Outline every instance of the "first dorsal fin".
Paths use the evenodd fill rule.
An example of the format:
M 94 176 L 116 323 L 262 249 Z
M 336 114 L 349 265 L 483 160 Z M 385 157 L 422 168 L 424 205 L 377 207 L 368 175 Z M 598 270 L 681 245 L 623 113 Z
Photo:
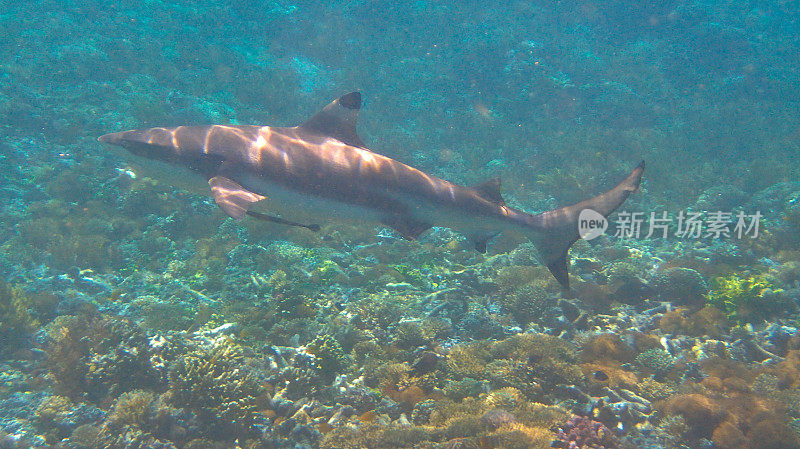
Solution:
M 329 104 L 315 115 L 298 127 L 299 130 L 305 131 L 313 134 L 332 137 L 348 145 L 359 147 L 366 147 L 355 129 L 359 111 L 361 107 L 361 94 L 358 92 L 351 92 L 340 97 Z
M 481 197 L 487 200 L 501 205 L 505 205 L 505 201 L 501 194 L 501 183 L 500 178 L 494 178 L 478 185 L 472 187 L 479 193 Z

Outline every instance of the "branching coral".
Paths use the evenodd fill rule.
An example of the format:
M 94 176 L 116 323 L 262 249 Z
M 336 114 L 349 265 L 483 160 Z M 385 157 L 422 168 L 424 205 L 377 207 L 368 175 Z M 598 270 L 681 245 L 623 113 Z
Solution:
M 515 362 L 514 375 L 522 384 L 511 384 L 529 395 L 533 390 L 526 386 L 532 381 L 539 384 L 547 390 L 559 384 L 572 384 L 581 382 L 583 375 L 577 363 L 578 350 L 569 343 L 559 338 L 543 334 L 520 334 L 496 343 L 491 350 L 494 358 L 507 358 Z
M 433 445 L 424 445 L 424 441 L 429 440 L 431 436 L 429 430 L 421 427 L 406 427 L 394 425 L 388 426 L 375 423 L 371 423 L 354 428 L 348 427 L 337 428 L 328 433 L 321 442 L 319 448 L 324 449 L 391 449 L 431 448 Z
M 115 395 L 137 388 L 147 387 L 160 388 L 158 371 L 150 363 L 150 347 L 144 332 L 138 327 L 125 320 L 101 316 L 90 317 L 78 316 L 61 316 L 48 326 L 47 341 L 45 348 L 48 366 L 55 381 L 56 390 L 74 399 L 87 398 L 98 402 L 108 395 Z
M 262 389 L 244 366 L 244 357 L 243 348 L 229 341 L 218 341 L 211 349 L 198 349 L 183 356 L 176 361 L 170 373 L 170 391 L 174 405 L 188 408 L 198 414 L 201 420 L 209 424 L 207 429 L 212 435 L 228 438 L 249 435 L 259 409 L 259 399 L 263 393 Z
M 582 382 L 583 374 L 577 363 L 577 349 L 565 341 L 554 337 L 542 334 L 520 334 L 495 343 L 480 341 L 464 345 L 457 345 L 451 348 L 446 361 L 446 369 L 455 381 L 467 378 L 486 381 L 496 388 L 513 387 L 529 398 L 539 396 L 542 392 L 542 387 L 552 387 L 558 384 L 569 384 Z
M 448 370 L 455 379 L 461 379 L 467 377 L 477 379 L 483 377 L 490 354 L 486 346 L 485 342 L 475 342 L 470 344 L 454 346 L 450 351 L 447 357 L 446 365 Z
M 673 356 L 667 351 L 659 348 L 653 348 L 645 351 L 638 355 L 635 359 L 635 363 L 647 373 L 652 373 L 658 378 L 663 376 L 673 367 L 675 360 Z
M 124 393 L 118 398 L 108 419 L 109 423 L 113 423 L 116 427 L 129 426 L 144 427 L 148 417 L 152 412 L 151 407 L 155 399 L 155 395 L 153 393 L 141 390 L 135 390 Z
M 720 338 L 729 329 L 730 325 L 724 312 L 716 307 L 708 305 L 698 311 L 687 315 L 686 309 L 682 308 L 677 308 L 666 313 L 660 318 L 658 323 L 661 330 L 668 333 L 679 334 L 683 334 L 695 336 L 708 336 L 714 338 Z
M 516 289 L 511 293 L 505 296 L 503 304 L 513 316 L 521 325 L 525 325 L 545 315 L 548 307 L 552 302 L 547 291 L 542 287 L 532 283 Z
M 320 375 L 324 379 L 329 381 L 339 374 L 348 366 L 348 359 L 341 346 L 334 338 L 327 334 L 321 334 L 314 339 L 307 347 L 307 352 L 314 355 L 314 364 Z
M 42 321 L 49 319 L 55 307 L 58 298 L 53 295 L 41 294 L 34 295 L 26 293 L 20 286 L 10 286 L 0 280 L 0 352 L 13 347 L 34 330 L 41 325 Z
M 397 335 L 396 340 L 399 347 L 406 348 L 412 348 L 425 345 L 433 345 L 435 341 L 442 339 L 452 330 L 448 323 L 441 319 L 435 318 L 426 318 L 419 320 L 402 320 L 398 322 L 395 331 Z

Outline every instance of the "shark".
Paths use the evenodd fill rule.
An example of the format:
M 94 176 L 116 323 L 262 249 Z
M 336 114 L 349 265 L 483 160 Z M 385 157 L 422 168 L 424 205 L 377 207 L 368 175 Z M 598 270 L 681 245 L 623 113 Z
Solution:
M 160 127 L 122 131 L 100 136 L 98 141 L 122 147 L 149 172 L 189 191 L 210 193 L 218 206 L 229 216 L 237 220 L 247 217 L 319 231 L 321 222 L 341 221 L 389 226 L 404 238 L 413 240 L 434 226 L 448 227 L 466 236 L 478 251 L 485 252 L 489 240 L 503 231 L 526 238 L 536 246 L 541 260 L 564 288 L 569 289 L 568 250 L 580 238 L 579 219 L 581 212 L 588 209 L 606 218 L 640 187 L 645 162 L 639 163 L 624 179 L 611 189 L 578 203 L 539 213 L 529 213 L 508 205 L 502 196 L 499 177 L 471 187 L 450 182 L 368 149 L 356 130 L 362 99 L 360 92 L 351 92 L 334 100 L 302 124 L 290 127 L 246 125 L 219 125 Z M 184 167 L 194 181 L 188 183 L 177 167 Z

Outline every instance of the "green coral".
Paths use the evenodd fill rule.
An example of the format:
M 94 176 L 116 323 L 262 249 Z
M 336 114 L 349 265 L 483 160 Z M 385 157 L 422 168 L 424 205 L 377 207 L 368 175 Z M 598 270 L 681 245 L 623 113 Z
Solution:
M 423 319 L 418 319 L 400 320 L 395 328 L 397 345 L 402 348 L 412 348 L 425 345 L 431 345 L 438 340 L 447 337 L 453 328 L 446 321 L 436 318 L 425 318 Z
M 61 202 L 57 200 L 52 200 L 45 203 L 40 203 L 29 209 L 27 218 L 17 225 L 18 236 L 14 238 L 23 251 L 38 258 L 45 258 L 48 265 L 61 270 L 68 270 L 75 266 L 101 271 L 107 268 L 120 268 L 124 261 L 115 243 L 111 241 L 112 227 L 108 223 L 114 220 L 107 216 L 107 207 L 101 203 L 92 200 L 80 206 Z
M 304 286 L 293 281 L 285 272 L 278 270 L 271 276 L 269 282 L 273 287 L 271 304 L 278 316 L 282 319 L 307 318 L 315 314 L 314 302 L 302 290 Z
M 454 401 L 460 401 L 465 398 L 479 395 L 483 390 L 483 383 L 470 377 L 466 377 L 460 380 L 456 380 L 448 381 L 443 389 L 445 396 Z
M 552 390 L 556 385 L 581 383 L 584 377 L 577 363 L 577 348 L 559 338 L 543 334 L 518 334 L 507 339 L 496 342 L 480 341 L 452 346 L 445 362 L 445 369 L 454 381 L 469 378 L 479 381 L 487 381 L 492 388 L 514 387 L 529 398 L 535 398 L 541 395 L 543 390 Z
M 635 363 L 642 369 L 646 371 L 651 372 L 657 377 L 660 377 L 666 374 L 673 366 L 675 362 L 675 358 L 666 350 L 659 348 L 653 348 L 645 351 L 638 355 L 635 359 Z
M 662 400 L 666 399 L 675 394 L 676 390 L 671 384 L 659 382 L 650 377 L 646 377 L 636 384 L 636 388 L 639 395 L 652 401 Z
M 243 437 L 251 434 L 253 425 L 257 417 L 259 400 L 263 392 L 255 378 L 250 374 L 245 362 L 244 348 L 228 340 L 217 341 L 210 349 L 202 348 L 189 352 L 177 360 L 170 373 L 170 392 L 174 405 L 187 408 L 195 412 L 201 420 L 209 424 L 206 428 L 216 436 L 227 438 Z
M 736 273 L 726 277 L 718 277 L 713 280 L 711 291 L 706 295 L 707 302 L 725 312 L 728 319 L 732 322 L 738 324 L 743 324 L 764 319 L 784 308 L 786 302 L 780 294 L 783 290 L 775 290 L 768 276 L 760 275 L 750 275 L 743 278 Z
M 402 282 L 405 282 L 415 286 L 427 288 L 431 286 L 428 280 L 428 276 L 424 273 L 419 268 L 405 264 L 398 264 L 390 266 L 397 274 Z
M 116 401 L 113 408 L 108 418 L 108 422 L 117 427 L 133 426 L 142 428 L 146 426 L 149 416 L 153 413 L 152 406 L 155 400 L 155 395 L 151 392 L 140 390 L 134 390 L 122 394 Z
M 340 344 L 331 336 L 327 334 L 323 334 L 316 337 L 307 347 L 307 351 L 315 356 L 314 359 L 315 367 L 320 375 L 327 380 L 331 380 L 348 366 L 348 359 Z
M 675 304 L 695 304 L 702 301 L 703 297 L 708 293 L 708 285 L 700 273 L 693 269 L 681 267 L 675 267 L 666 269 L 656 275 L 651 281 L 651 285 L 663 300 L 669 301 Z
M 634 263 L 624 261 L 613 264 L 605 270 L 607 281 L 610 291 L 614 293 L 614 299 L 622 303 L 631 304 L 637 303 L 643 299 L 643 289 L 645 284 L 641 276 L 643 270 Z
M 326 434 L 319 446 L 322 449 L 335 449 L 388 448 L 402 449 L 407 448 L 432 448 L 432 445 L 425 445 L 425 441 L 431 439 L 432 435 L 431 431 L 421 426 L 408 427 L 396 425 L 386 425 L 375 423 L 371 423 L 355 427 L 339 427 Z
M 40 326 L 42 322 L 50 318 L 54 311 L 58 298 L 52 295 L 40 294 L 28 294 L 20 286 L 11 286 L 0 280 L 0 353 L 7 348 L 13 348 L 24 338 Z
M 752 381 L 751 388 L 755 393 L 766 396 L 779 391 L 780 379 L 772 373 L 761 373 Z
M 548 292 L 542 287 L 533 283 L 529 283 L 515 290 L 510 294 L 504 297 L 503 305 L 521 325 L 525 325 L 544 315 L 551 301 L 550 301 Z
M 72 413 L 74 404 L 67 397 L 55 395 L 47 397 L 35 410 L 33 422 L 38 431 L 42 433 L 47 442 L 52 442 L 59 441 L 68 436 L 68 431 L 58 424 L 67 420 Z
M 347 278 L 345 273 L 337 263 L 331 260 L 325 260 L 318 264 L 311 274 L 314 280 L 320 283 L 331 283 L 339 281 L 345 281 Z
M 538 267 L 524 266 L 514 266 L 512 265 L 499 269 L 493 279 L 501 292 L 510 292 L 537 280 L 539 273 Z

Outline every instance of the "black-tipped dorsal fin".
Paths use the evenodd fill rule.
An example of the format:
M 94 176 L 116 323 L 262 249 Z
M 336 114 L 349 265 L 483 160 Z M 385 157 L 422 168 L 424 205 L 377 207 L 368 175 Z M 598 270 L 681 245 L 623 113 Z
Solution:
M 361 106 L 361 94 L 358 92 L 351 92 L 340 97 L 329 104 L 315 115 L 298 127 L 299 130 L 305 131 L 313 134 L 332 137 L 348 145 L 359 147 L 366 147 L 358 134 L 356 128 L 357 119 Z
M 478 185 L 472 187 L 479 193 L 481 197 L 487 200 L 501 205 L 505 205 L 505 201 L 502 196 L 501 191 L 501 183 L 500 178 L 494 178 Z

